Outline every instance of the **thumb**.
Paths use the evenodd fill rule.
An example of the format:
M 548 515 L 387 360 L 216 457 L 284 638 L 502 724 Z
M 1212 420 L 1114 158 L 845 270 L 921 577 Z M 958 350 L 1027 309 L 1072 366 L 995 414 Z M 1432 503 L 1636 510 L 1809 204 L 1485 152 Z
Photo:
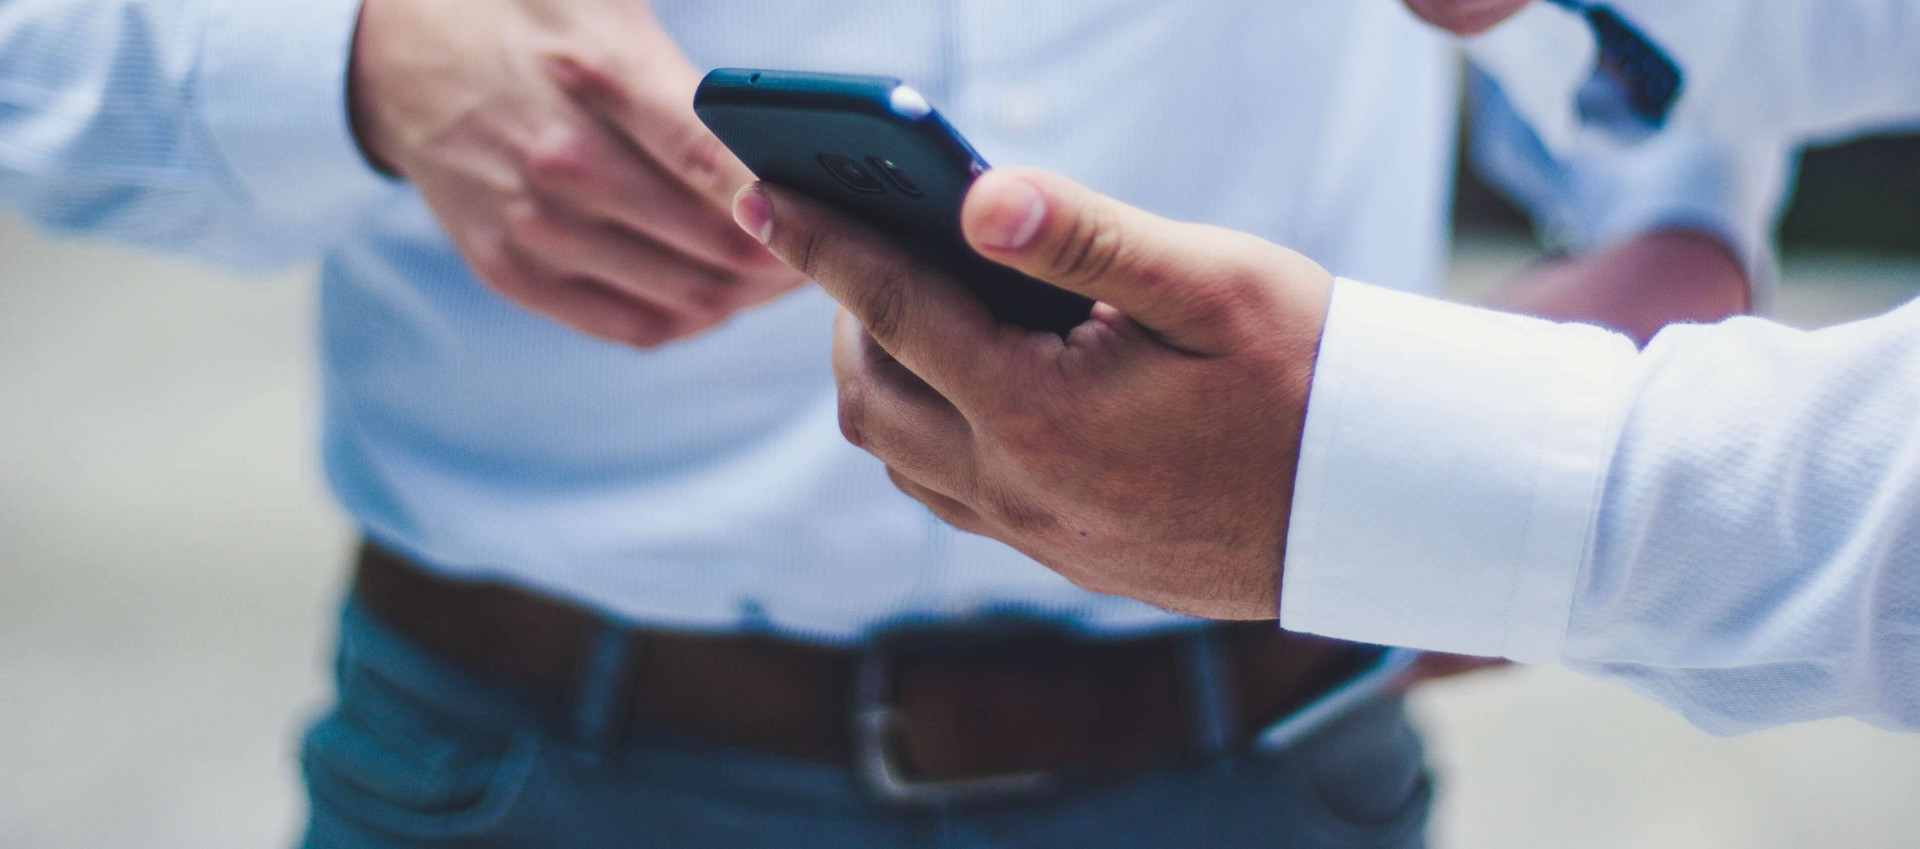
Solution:
M 999 169 L 986 172 L 973 185 L 963 206 L 962 226 L 969 243 L 982 255 L 1041 280 L 1110 304 L 1175 347 L 1199 354 L 1221 353 L 1233 347 L 1242 334 L 1286 299 L 1282 291 L 1289 283 L 1306 282 L 1318 288 L 1327 273 L 1298 254 L 1244 233 L 1163 219 L 1099 194 L 1059 176 L 1031 169 Z

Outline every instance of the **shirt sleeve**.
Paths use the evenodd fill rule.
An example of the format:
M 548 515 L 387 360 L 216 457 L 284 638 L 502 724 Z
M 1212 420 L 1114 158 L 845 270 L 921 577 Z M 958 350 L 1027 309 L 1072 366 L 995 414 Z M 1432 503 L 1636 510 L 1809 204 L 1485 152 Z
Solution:
M 1536 662 L 1559 660 L 1588 673 L 1626 682 L 1714 732 L 1733 733 L 1789 722 L 1848 714 L 1893 729 L 1920 727 L 1920 435 L 1920 302 L 1869 321 L 1809 333 L 1750 318 L 1665 329 L 1642 354 L 1613 334 L 1425 300 L 1344 281 L 1338 284 L 1313 385 L 1283 576 L 1281 620 L 1286 627 L 1334 637 Z
M 346 105 L 347 70 L 359 0 L 12 0 L 0 8 L 0 203 L 58 230 L 107 236 L 155 248 L 248 267 L 270 266 L 307 258 L 342 237 L 361 212 L 396 189 L 365 162 L 349 130 Z
M 1626 337 L 1583 325 L 1561 324 L 1461 306 L 1343 280 L 1337 282 L 1311 388 L 1284 560 L 1281 621 L 1289 629 L 1366 642 L 1547 663 L 1559 656 L 1610 449 L 1617 438 L 1621 386 L 1630 378 L 1635 349 Z

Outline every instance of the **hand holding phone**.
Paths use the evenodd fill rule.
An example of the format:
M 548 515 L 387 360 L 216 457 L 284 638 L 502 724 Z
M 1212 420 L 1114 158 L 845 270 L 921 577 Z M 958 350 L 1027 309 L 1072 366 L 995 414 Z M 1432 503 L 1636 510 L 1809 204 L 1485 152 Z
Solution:
M 906 247 L 915 257 L 970 287 L 998 322 L 1064 335 L 1088 318 L 1093 302 L 981 257 L 965 242 L 959 217 L 969 186 L 989 166 L 921 95 L 895 78 L 747 69 L 719 69 L 707 75 L 696 92 L 694 110 L 703 122 L 758 178 L 804 192 L 871 225 Z

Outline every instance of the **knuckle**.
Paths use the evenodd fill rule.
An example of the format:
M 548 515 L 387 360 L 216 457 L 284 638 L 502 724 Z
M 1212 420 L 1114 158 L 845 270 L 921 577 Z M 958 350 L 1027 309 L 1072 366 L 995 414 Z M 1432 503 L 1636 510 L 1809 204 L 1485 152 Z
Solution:
M 818 229 L 802 224 L 796 226 L 800 233 L 795 254 L 797 269 L 809 279 L 818 279 L 825 248 L 825 237 Z
M 603 49 L 595 52 L 582 54 L 576 57 L 579 68 L 579 83 L 584 90 L 617 101 L 626 100 L 630 75 L 618 53 Z
M 542 204 L 531 200 L 520 200 L 508 204 L 502 209 L 503 223 L 509 242 L 524 248 L 533 248 L 549 242 L 553 239 L 558 229 L 556 222 Z
M 992 434 L 994 440 L 1004 450 L 1013 456 L 1025 458 L 1045 454 L 1049 451 L 1051 424 L 1046 414 L 1027 405 L 1018 404 L 995 410 L 985 418 L 982 428 Z
M 904 322 L 907 308 L 907 287 L 890 279 L 881 281 L 869 291 L 864 299 L 864 303 L 868 332 L 877 340 L 889 341 L 898 337 Z
M 936 517 L 957 529 L 968 533 L 979 534 L 982 530 L 977 515 L 960 504 L 948 501 L 922 501 Z
M 726 189 L 727 164 L 732 155 L 716 136 L 702 129 L 689 129 L 677 146 L 676 155 L 682 172 L 697 185 Z
M 564 128 L 551 131 L 530 145 L 523 155 L 525 171 L 536 184 L 546 186 L 573 185 L 593 180 L 598 170 L 589 131 L 577 128 Z
M 661 163 L 696 190 L 723 192 L 739 187 L 730 179 L 733 154 L 716 134 L 708 133 L 707 128 L 678 104 L 665 104 L 655 104 L 655 110 L 673 116 L 661 122 L 657 129 L 663 136 L 660 150 L 666 159 Z
M 1223 271 L 1212 276 L 1207 285 L 1194 289 L 1191 294 L 1192 305 L 1197 311 L 1213 315 L 1230 314 L 1234 308 L 1248 300 L 1246 295 L 1248 288 L 1235 272 Z
M 696 320 L 708 325 L 718 323 L 744 306 L 742 288 L 736 282 L 722 281 L 697 286 L 690 295 L 691 306 L 690 311 Z
M 797 234 L 797 248 L 794 252 L 799 270 L 809 279 L 818 280 L 837 271 L 862 277 L 860 286 L 848 305 L 873 337 L 883 342 L 895 339 L 907 317 L 909 284 L 904 271 L 894 268 L 849 267 L 843 256 L 833 253 L 845 247 L 831 244 L 831 238 L 818 228 L 806 227 Z
M 713 323 L 688 311 L 665 309 L 659 311 L 658 325 L 664 337 L 670 340 L 688 337 L 708 328 Z
M 459 246 L 462 254 L 474 274 L 482 280 L 495 285 L 508 278 L 513 267 L 507 253 L 507 246 L 500 241 L 491 239 L 461 240 Z
M 1266 272 L 1257 262 L 1225 262 L 1211 274 L 1210 285 L 1198 289 L 1193 295 L 1193 306 L 1214 318 L 1237 323 L 1253 320 L 1272 311 L 1272 285 Z
M 890 482 L 898 489 L 905 493 L 909 493 L 913 489 L 905 475 L 892 465 L 886 465 L 885 470 L 886 474 Z
M 994 405 L 983 411 L 981 427 L 1003 451 L 1026 464 L 1038 463 L 1057 456 L 1069 447 L 1067 439 L 1080 425 L 1071 418 L 1073 410 L 1059 403 L 1059 395 L 1041 383 L 1017 372 L 1005 376 L 1001 383 L 1007 387 L 1007 403 Z
M 806 284 L 807 276 L 777 261 L 772 265 L 766 268 L 740 273 L 736 279 L 737 301 L 742 306 L 760 302 Z
M 525 305 L 528 299 L 540 288 L 538 282 L 528 274 L 509 264 L 484 260 L 472 262 L 474 274 L 490 289 L 516 303 Z
M 511 235 L 485 240 L 475 240 L 462 245 L 462 252 L 473 274 L 489 288 L 515 302 L 525 305 L 540 292 L 544 282 L 519 256 L 519 252 L 513 247 Z
M 683 319 L 688 326 L 700 330 L 714 328 L 730 320 L 736 311 L 731 305 L 726 303 L 710 304 L 703 303 L 694 306 L 685 312 Z
M 634 347 L 646 350 L 654 349 L 686 336 L 693 332 L 682 321 L 667 313 L 647 311 L 628 323 L 626 330 L 626 341 Z
M 863 378 L 855 377 L 841 380 L 838 391 L 838 412 L 840 429 L 844 438 L 855 447 L 866 449 L 870 447 L 870 423 L 872 407 L 872 398 L 870 389 Z
M 1002 493 L 995 493 L 989 496 L 989 509 L 996 524 L 1018 537 L 1033 537 L 1043 535 L 1052 530 L 1059 522 L 1051 513 L 1031 506 L 1019 499 Z
M 1075 219 L 1068 233 L 1057 246 L 1049 264 L 1053 274 L 1065 282 L 1091 281 L 1105 277 L 1120 260 L 1124 247 L 1119 231 L 1104 213 L 1089 210 Z
M 622 91 L 621 76 L 612 57 L 582 52 L 574 45 L 566 49 L 546 52 L 542 58 L 551 76 L 570 94 L 591 98 L 599 98 L 618 94 Z
M 727 243 L 724 267 L 729 272 L 740 275 L 755 274 L 789 276 L 795 273 L 777 257 L 757 242 L 750 239 L 732 239 Z
M 713 226 L 708 235 L 712 236 L 707 243 L 713 253 L 707 260 L 719 274 L 732 278 L 742 278 L 752 275 L 793 274 L 792 270 L 763 245 L 747 235 L 731 222 Z

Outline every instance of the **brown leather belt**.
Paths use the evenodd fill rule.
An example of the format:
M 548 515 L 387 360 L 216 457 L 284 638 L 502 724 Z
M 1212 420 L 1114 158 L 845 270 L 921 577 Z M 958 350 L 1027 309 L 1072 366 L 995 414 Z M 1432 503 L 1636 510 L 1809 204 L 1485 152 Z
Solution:
M 1353 674 L 1367 653 L 1349 644 L 1281 632 L 1271 623 L 1234 624 L 1140 638 L 1088 640 L 1030 623 L 989 622 L 889 634 L 851 650 L 763 636 L 694 634 L 638 629 L 613 632 L 630 647 L 613 689 L 628 722 L 718 743 L 800 759 L 858 768 L 883 782 L 909 787 L 1011 786 L 1052 776 L 1116 774 L 1233 747 Z M 500 583 L 468 582 L 441 577 L 369 543 L 359 554 L 354 591 L 363 607 L 392 630 L 474 672 L 567 700 L 580 693 L 596 648 L 610 631 L 605 619 L 581 607 Z

